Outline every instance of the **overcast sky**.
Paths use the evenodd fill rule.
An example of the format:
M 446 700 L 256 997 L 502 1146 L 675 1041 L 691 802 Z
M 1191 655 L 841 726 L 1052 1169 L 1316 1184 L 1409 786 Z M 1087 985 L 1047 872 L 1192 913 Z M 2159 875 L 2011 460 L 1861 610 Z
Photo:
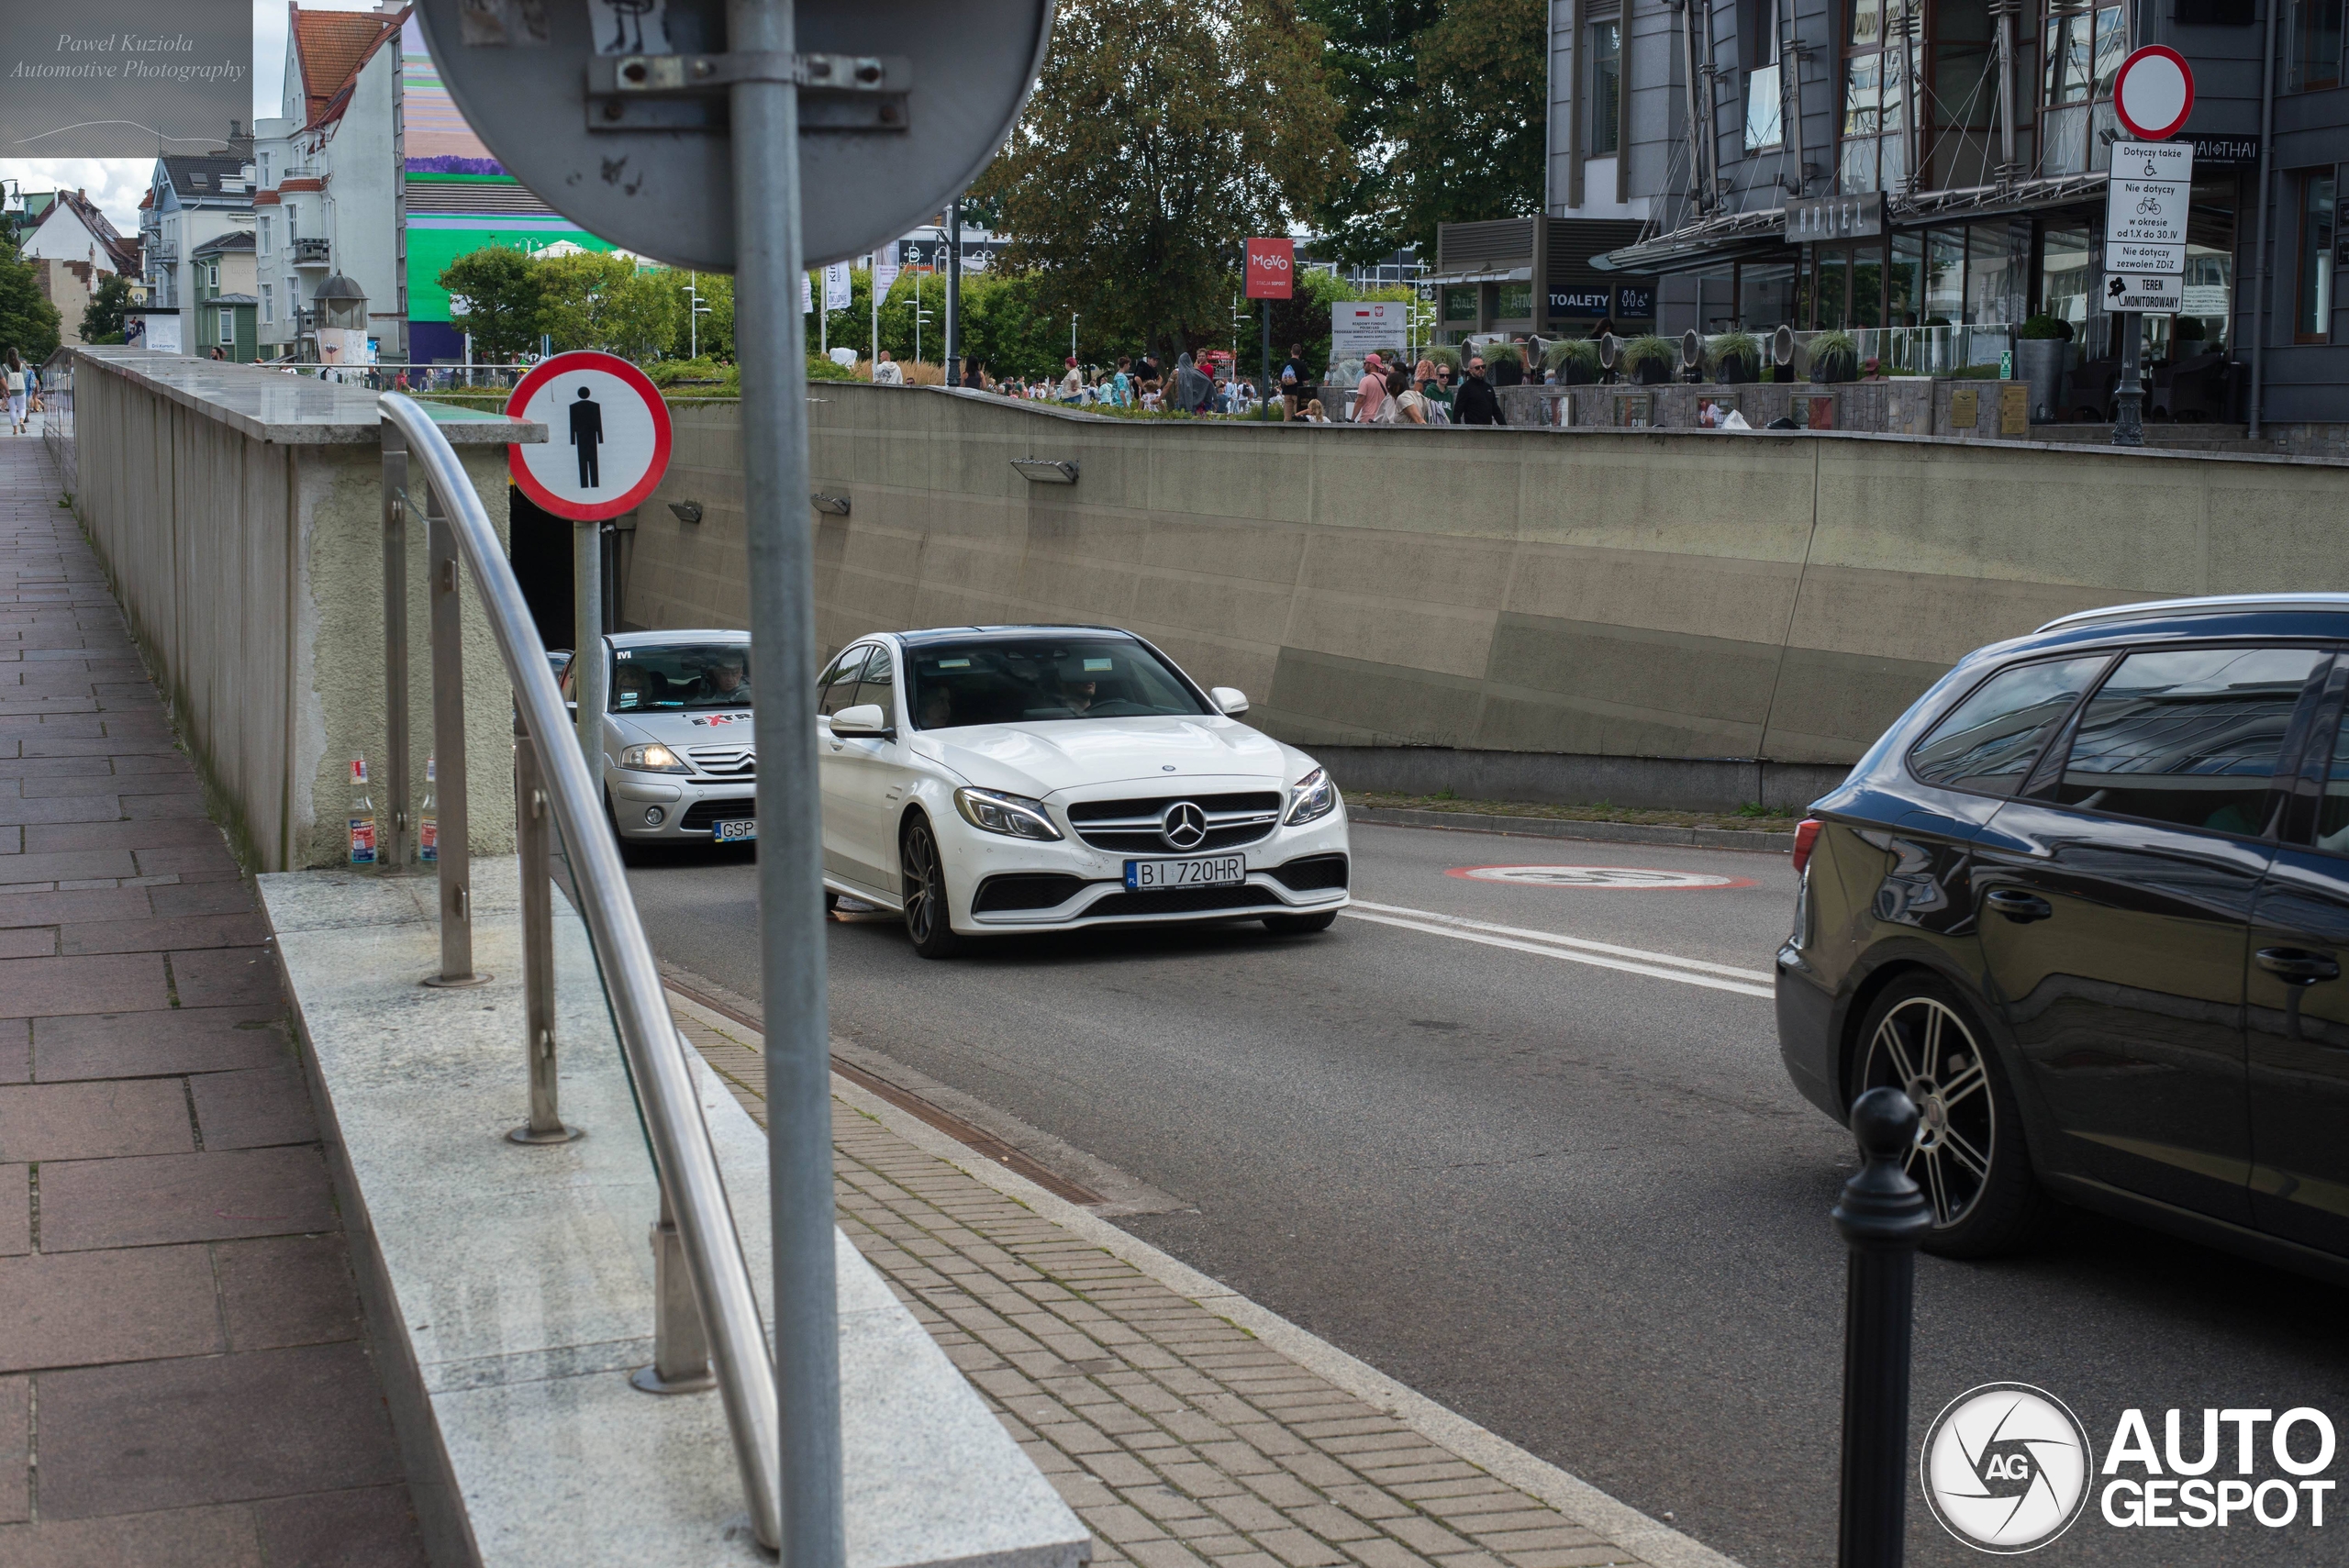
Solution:
M 151 176 L 153 159 L 0 159 L 0 178 L 16 181 L 24 193 L 34 194 L 61 188 L 84 190 L 122 232 L 136 235 L 139 207 Z M 280 102 L 288 20 L 286 0 L 252 0 L 255 60 L 253 119 L 275 117 Z M 313 10 L 373 10 L 373 0 L 303 0 Z

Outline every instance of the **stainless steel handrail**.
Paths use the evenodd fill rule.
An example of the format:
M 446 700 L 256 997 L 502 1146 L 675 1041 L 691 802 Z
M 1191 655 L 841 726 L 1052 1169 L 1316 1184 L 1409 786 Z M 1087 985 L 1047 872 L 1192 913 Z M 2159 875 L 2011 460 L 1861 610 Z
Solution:
M 571 727 L 535 624 L 495 533 L 453 450 L 423 407 L 406 396 L 385 392 L 378 401 L 384 421 L 404 441 L 411 483 L 419 470 L 480 595 L 525 726 L 537 745 L 540 779 L 570 852 L 576 895 L 597 951 L 622 1045 L 634 1077 L 662 1184 L 664 1228 L 673 1217 L 701 1312 L 754 1531 L 771 1549 L 779 1539 L 779 1424 L 775 1376 L 746 1262 L 692 1076 L 623 870 L 616 840 L 579 748 L 561 741 Z

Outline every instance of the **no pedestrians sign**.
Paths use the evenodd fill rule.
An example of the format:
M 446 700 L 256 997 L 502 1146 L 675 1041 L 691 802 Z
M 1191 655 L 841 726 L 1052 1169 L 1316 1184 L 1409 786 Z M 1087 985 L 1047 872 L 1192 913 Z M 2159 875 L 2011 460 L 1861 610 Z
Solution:
M 661 393 L 637 367 L 621 358 L 596 351 L 573 351 L 544 360 L 518 384 L 507 405 L 507 415 L 544 424 L 550 432 L 546 443 L 509 445 L 509 470 L 517 486 L 543 510 L 572 521 L 592 521 L 619 516 L 639 506 L 659 484 L 670 458 L 672 433 L 668 411 Z

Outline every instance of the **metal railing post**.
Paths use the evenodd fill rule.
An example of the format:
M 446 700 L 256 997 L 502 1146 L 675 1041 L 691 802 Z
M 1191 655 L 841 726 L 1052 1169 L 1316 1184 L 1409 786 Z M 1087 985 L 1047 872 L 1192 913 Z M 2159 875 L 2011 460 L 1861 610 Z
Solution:
M 664 1180 L 662 1185 L 659 1218 L 650 1231 L 655 1267 L 655 1361 L 631 1375 L 631 1385 L 643 1392 L 663 1395 L 698 1393 L 716 1387 L 709 1340 Z
M 417 403 L 388 392 L 378 406 L 408 439 L 410 468 L 431 485 L 436 550 L 444 551 L 451 537 L 464 556 L 521 715 L 534 736 L 550 738 L 536 750 L 540 780 L 569 857 L 580 914 L 588 929 L 681 1251 L 708 1347 L 707 1360 L 722 1401 L 754 1532 L 764 1544 L 781 1540 L 782 1449 L 776 1373 L 685 1047 L 675 1028 L 596 779 L 574 747 L 551 741 L 571 728 L 530 613 L 496 534 L 452 448 Z M 822 1255 L 825 1328 L 829 1328 L 832 1271 L 829 1245 Z M 840 1559 L 795 1556 L 793 1568 L 826 1568 Z M 829 1179 L 822 1189 L 824 1238 L 831 1239 Z M 821 929 L 810 880 L 808 930 Z M 812 641 L 805 652 L 810 694 L 814 675 Z M 818 1126 L 829 1171 L 829 1126 Z M 688 1360 L 674 1343 L 663 1364 Z M 819 1051 L 825 1040 L 819 1020 L 811 1040 Z M 837 1441 L 830 1468 L 837 1492 Z M 812 699 L 801 718 L 812 724 Z
M 1885 1085 L 1864 1094 L 1854 1106 L 1850 1124 L 1863 1153 L 1863 1167 L 1847 1181 L 1831 1217 L 1849 1248 L 1838 1568 L 1899 1568 L 1904 1553 L 1915 1253 L 1934 1216 L 1932 1205 L 1901 1164 L 1914 1146 L 1920 1118 L 1918 1108 L 1901 1090 Z
M 379 846 L 379 864 L 384 871 L 402 871 L 408 863 L 415 826 L 410 775 L 409 649 L 406 593 L 406 447 L 404 436 L 388 421 L 381 426 L 383 479 L 382 507 L 385 681 L 385 755 L 384 773 L 387 828 Z
M 441 951 L 441 971 L 423 983 L 439 987 L 471 987 L 487 983 L 493 977 L 473 969 L 473 953 L 458 546 L 447 516 L 448 504 L 434 484 L 421 486 L 427 522 L 429 578 L 434 744 L 437 761 L 437 903 Z
M 574 633 L 573 658 L 570 672 L 575 711 L 577 739 L 591 777 L 602 780 L 604 762 L 601 720 L 606 708 L 608 679 L 602 639 L 604 625 L 601 521 L 573 523 Z
M 565 1125 L 560 1115 L 555 1026 L 555 991 L 550 806 L 536 744 L 518 713 L 516 721 L 516 817 L 519 869 L 519 906 L 524 981 L 526 1051 L 529 1087 L 529 1119 L 507 1134 L 517 1143 L 534 1145 L 563 1143 L 582 1136 L 579 1129 Z

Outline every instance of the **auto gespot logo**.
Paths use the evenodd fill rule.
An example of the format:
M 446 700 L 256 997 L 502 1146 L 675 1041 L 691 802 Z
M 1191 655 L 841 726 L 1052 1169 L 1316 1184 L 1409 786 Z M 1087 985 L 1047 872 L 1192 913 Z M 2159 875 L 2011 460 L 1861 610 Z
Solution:
M 2028 1384 L 1998 1383 L 1969 1389 L 1946 1406 L 1929 1429 L 1919 1461 L 1928 1508 L 1953 1537 L 1992 1555 L 2032 1552 L 2061 1537 L 2094 1507 L 2103 1529 L 2324 1529 L 2337 1482 L 2329 1476 L 2338 1451 L 2334 1421 L 2318 1407 L 2126 1408 L 2117 1417 L 2099 1467 L 2087 1426 L 2054 1395 Z

